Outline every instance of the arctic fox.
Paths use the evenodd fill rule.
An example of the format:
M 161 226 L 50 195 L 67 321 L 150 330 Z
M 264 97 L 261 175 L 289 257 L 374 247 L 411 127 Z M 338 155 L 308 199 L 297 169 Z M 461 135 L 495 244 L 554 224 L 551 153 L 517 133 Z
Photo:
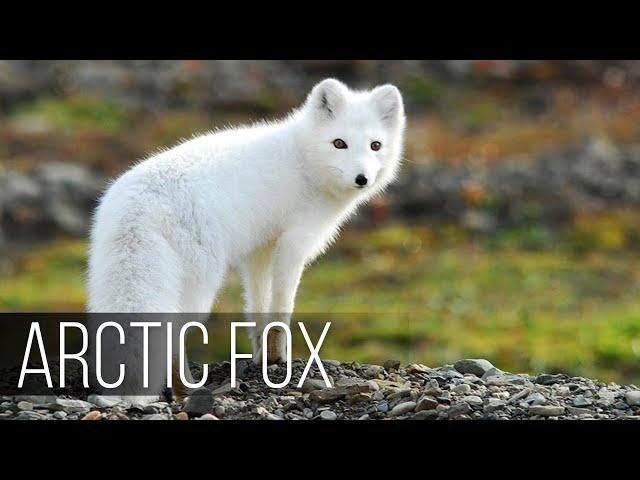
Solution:
M 239 268 L 245 289 L 246 313 L 270 313 L 285 321 L 293 311 L 296 293 L 305 265 L 319 255 L 336 236 L 339 228 L 357 206 L 382 190 L 394 179 L 401 161 L 404 140 L 405 118 L 402 96 L 394 85 L 383 85 L 368 91 L 352 91 L 336 79 L 326 79 L 313 87 L 304 104 L 285 119 L 201 135 L 147 159 L 123 174 L 107 189 L 95 213 L 91 236 L 88 281 L 88 308 L 90 312 L 209 312 L 229 268 Z M 270 335 L 266 349 L 269 364 L 286 359 L 286 347 L 282 336 Z M 251 333 L 254 361 L 259 362 L 262 357 L 261 335 L 267 320 L 261 321 Z

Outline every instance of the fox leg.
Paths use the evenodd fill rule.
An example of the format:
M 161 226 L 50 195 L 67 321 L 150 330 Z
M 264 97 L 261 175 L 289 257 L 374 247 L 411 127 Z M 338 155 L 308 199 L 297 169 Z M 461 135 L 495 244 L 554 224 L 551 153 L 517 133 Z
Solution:
M 262 355 L 262 333 L 265 327 L 269 323 L 272 291 L 273 273 L 273 261 L 275 242 L 270 242 L 250 255 L 241 267 L 241 271 L 244 287 L 246 320 L 257 324 L 249 332 L 252 345 L 253 359 L 254 363 L 261 363 Z

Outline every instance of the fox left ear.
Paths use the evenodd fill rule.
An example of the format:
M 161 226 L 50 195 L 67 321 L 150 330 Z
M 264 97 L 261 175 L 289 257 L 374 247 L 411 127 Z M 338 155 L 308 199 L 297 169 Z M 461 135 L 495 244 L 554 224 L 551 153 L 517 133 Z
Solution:
M 348 90 L 346 86 L 341 82 L 335 79 L 330 78 L 322 81 L 314 87 L 308 97 L 307 102 L 311 109 L 322 118 L 330 119 L 335 118 L 336 113 L 340 110 L 345 102 L 345 98 Z
M 390 84 L 375 87 L 371 92 L 372 103 L 373 103 L 381 117 L 382 121 L 390 126 L 397 126 L 404 118 L 404 109 L 402 96 L 398 88 Z

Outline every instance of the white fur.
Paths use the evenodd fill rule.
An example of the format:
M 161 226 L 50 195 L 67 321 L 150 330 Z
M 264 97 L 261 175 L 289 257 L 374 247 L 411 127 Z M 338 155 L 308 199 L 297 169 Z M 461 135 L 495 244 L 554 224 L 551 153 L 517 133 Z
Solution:
M 405 119 L 401 95 L 395 86 L 386 85 L 364 92 L 351 91 L 337 80 L 326 79 L 314 87 L 303 106 L 281 121 L 219 131 L 194 138 L 135 165 L 108 188 L 95 214 L 91 237 L 88 283 L 90 312 L 209 312 L 230 268 L 239 268 L 244 281 L 247 312 L 291 314 L 303 268 L 328 246 L 347 217 L 363 202 L 382 190 L 395 177 L 402 155 Z M 252 335 L 255 357 L 259 359 L 261 324 Z M 365 174 L 370 181 L 365 188 L 356 189 L 355 176 Z M 285 357 L 280 343 L 270 355 L 270 361 Z M 336 149 L 332 142 L 339 137 L 347 143 L 348 149 Z M 377 153 L 369 147 L 372 141 L 381 141 L 382 147 Z

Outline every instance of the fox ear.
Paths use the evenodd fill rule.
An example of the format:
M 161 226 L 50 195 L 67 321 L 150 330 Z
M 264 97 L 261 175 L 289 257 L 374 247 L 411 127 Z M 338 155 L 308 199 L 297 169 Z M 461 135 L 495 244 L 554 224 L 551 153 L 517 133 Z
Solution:
M 313 112 L 323 118 L 328 119 L 335 118 L 336 114 L 343 105 L 348 91 L 347 87 L 341 82 L 334 79 L 330 78 L 322 81 L 314 86 L 307 99 L 307 103 Z
M 380 115 L 383 122 L 391 126 L 396 126 L 404 117 L 404 109 L 402 96 L 398 88 L 390 84 L 379 86 L 371 91 L 371 96 L 373 104 Z

